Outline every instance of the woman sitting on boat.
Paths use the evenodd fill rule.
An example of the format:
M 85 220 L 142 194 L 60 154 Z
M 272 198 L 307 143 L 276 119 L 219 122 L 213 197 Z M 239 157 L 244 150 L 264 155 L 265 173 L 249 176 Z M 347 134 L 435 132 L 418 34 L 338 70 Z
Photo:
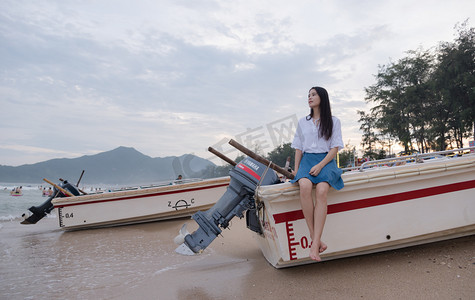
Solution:
M 300 189 L 300 200 L 303 212 L 310 234 L 312 241 L 309 255 L 312 260 L 321 261 L 320 254 L 327 249 L 327 245 L 321 240 L 323 230 L 327 214 L 327 194 L 331 186 L 339 191 L 344 186 L 341 176 L 342 172 L 336 165 L 335 158 L 339 150 L 344 147 L 341 131 L 341 124 L 339 119 L 332 116 L 328 93 L 323 87 L 311 87 L 308 96 L 308 104 L 310 108 L 310 114 L 299 121 L 292 145 L 295 150 L 295 177 L 291 182 L 298 182 Z M 312 189 L 316 184 L 315 205 L 312 198 Z

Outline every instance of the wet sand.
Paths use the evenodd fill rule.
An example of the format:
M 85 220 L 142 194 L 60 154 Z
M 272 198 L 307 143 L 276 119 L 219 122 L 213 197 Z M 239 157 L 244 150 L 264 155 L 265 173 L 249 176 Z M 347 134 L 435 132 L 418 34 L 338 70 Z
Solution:
M 190 223 L 190 230 L 194 229 L 192 221 L 186 219 L 118 227 L 70 232 L 63 232 L 57 228 L 57 219 L 46 219 L 35 225 L 26 227 L 15 222 L 5 222 L 1 224 L 0 233 L 1 266 L 0 271 L 0 294 L 2 299 L 230 299 L 287 299 L 291 298 L 318 299 L 475 299 L 475 236 L 462 238 L 392 251 L 283 269 L 276 269 L 269 265 L 261 253 L 250 231 L 245 228 L 245 220 L 233 220 L 232 230 L 225 230 L 203 254 L 196 256 L 184 256 L 174 253 L 175 246 L 173 239 L 184 222 Z

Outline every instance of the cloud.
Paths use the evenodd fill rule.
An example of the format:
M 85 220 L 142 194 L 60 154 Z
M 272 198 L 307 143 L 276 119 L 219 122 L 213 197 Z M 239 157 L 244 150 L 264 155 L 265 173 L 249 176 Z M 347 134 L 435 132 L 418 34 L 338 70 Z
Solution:
M 22 156 L 37 151 L 37 160 L 54 155 L 75 155 L 112 149 L 121 145 L 134 147 L 150 156 L 179 155 L 190 152 L 207 157 L 205 149 L 225 137 L 232 137 L 290 115 L 304 116 L 307 112 L 306 96 L 309 86 L 322 85 L 329 90 L 334 114 L 342 120 L 345 139 L 350 138 L 353 144 L 360 144 L 356 111 L 367 106 L 364 100 L 364 87 L 372 84 L 378 65 L 403 55 L 405 51 L 421 45 L 435 46 L 438 41 L 452 39 L 454 23 L 465 19 L 465 12 L 475 5 L 468 1 L 442 2 L 432 5 L 425 1 L 415 3 L 407 1 L 392 3 L 365 1 L 354 3 L 343 1 L 298 1 L 289 6 L 287 1 L 201 1 L 197 3 L 186 1 L 138 1 L 133 4 L 127 1 L 73 2 L 56 1 L 38 2 L 4 0 L 0 5 L 0 56 L 0 95 L 2 103 L 0 114 L 1 145 L 11 145 L 0 149 L 0 164 L 21 164 L 35 161 L 35 156 Z M 434 16 L 444 10 L 444 19 Z M 56 149 L 56 154 L 40 149 Z

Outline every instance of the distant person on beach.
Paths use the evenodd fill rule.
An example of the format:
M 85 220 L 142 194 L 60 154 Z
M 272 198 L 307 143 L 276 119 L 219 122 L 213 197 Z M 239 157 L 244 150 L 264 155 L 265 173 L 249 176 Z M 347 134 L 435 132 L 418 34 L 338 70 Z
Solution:
M 323 87 L 313 87 L 309 90 L 308 99 L 308 104 L 310 108 L 310 114 L 300 119 L 291 147 L 295 149 L 295 177 L 291 182 L 298 182 L 300 189 L 300 200 L 303 212 L 310 234 L 312 241 L 309 254 L 310 258 L 316 261 L 321 261 L 320 253 L 326 251 L 327 245 L 321 239 L 322 234 L 327 214 L 327 194 L 331 186 L 337 190 L 343 189 L 344 184 L 341 178 L 342 171 L 337 166 L 335 158 L 339 150 L 344 147 L 341 130 L 341 124 L 339 119 L 332 116 L 328 93 Z M 315 185 L 315 204 L 312 198 L 312 190 Z

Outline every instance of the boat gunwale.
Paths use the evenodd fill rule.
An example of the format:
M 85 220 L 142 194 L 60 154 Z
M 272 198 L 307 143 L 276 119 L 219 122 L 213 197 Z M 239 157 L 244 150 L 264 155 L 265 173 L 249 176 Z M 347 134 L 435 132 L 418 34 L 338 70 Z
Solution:
M 64 207 L 84 204 L 88 204 L 113 201 L 137 199 L 137 198 L 152 197 L 180 193 L 190 192 L 200 190 L 210 189 L 224 187 L 229 185 L 230 179 L 228 176 L 215 179 L 174 185 L 145 188 L 143 189 L 116 191 L 114 192 L 107 192 L 98 194 L 82 195 L 77 196 L 56 198 L 52 200 L 52 202 L 55 208 L 60 207 Z
M 468 169 L 475 166 L 475 156 L 467 156 L 434 161 L 427 161 L 423 163 L 417 163 L 400 166 L 380 168 L 376 168 L 362 172 L 344 173 L 342 177 L 345 186 L 353 186 L 365 183 L 369 183 L 379 181 L 423 175 L 429 174 L 434 172 L 447 171 L 462 169 Z M 293 184 L 289 182 L 285 182 L 277 185 L 272 185 L 262 186 L 257 189 L 257 193 L 258 197 L 264 197 L 276 195 L 281 195 L 289 193 L 296 193 L 300 190 L 298 184 Z
M 355 167 L 346 168 L 342 168 L 342 170 L 347 171 L 355 171 L 364 172 L 368 168 L 376 167 L 382 165 L 382 164 L 403 162 L 412 161 L 418 163 L 426 161 L 425 159 L 429 159 L 427 161 L 431 159 L 452 159 L 452 157 L 448 157 L 449 154 L 454 154 L 457 152 L 461 155 L 455 157 L 458 158 L 465 156 L 473 156 L 475 152 L 475 147 L 466 147 L 468 148 L 463 148 L 451 150 L 438 151 L 434 152 L 422 153 L 417 153 L 413 155 L 404 156 L 382 159 L 372 161 L 368 161 L 364 162 L 361 166 Z M 465 152 L 470 151 L 469 154 Z

